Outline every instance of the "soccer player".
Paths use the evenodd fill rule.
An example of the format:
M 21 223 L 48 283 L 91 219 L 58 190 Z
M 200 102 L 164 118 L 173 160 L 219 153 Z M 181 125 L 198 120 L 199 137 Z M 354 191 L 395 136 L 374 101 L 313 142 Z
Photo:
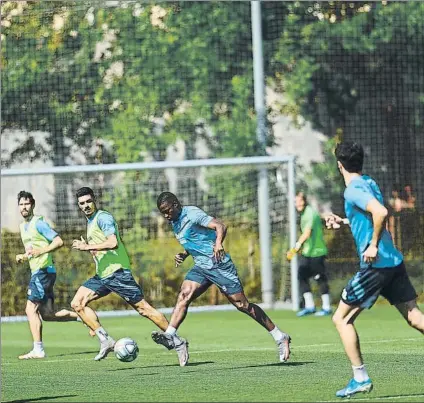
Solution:
M 291 249 L 287 252 L 287 259 L 290 261 L 301 249 L 301 255 L 299 264 L 298 275 L 300 290 L 303 295 L 305 303 L 305 307 L 297 313 L 298 317 L 314 314 L 317 316 L 327 316 L 331 314 L 330 298 L 328 280 L 326 275 L 325 260 L 327 253 L 327 249 L 323 235 L 321 217 L 307 202 L 307 198 L 303 192 L 299 192 L 296 196 L 295 201 L 296 210 L 300 213 L 300 221 L 301 235 L 296 243 L 295 248 Z M 316 312 L 314 300 L 309 281 L 312 276 L 317 281 L 320 290 L 322 302 L 322 309 Z
M 353 371 L 353 377 L 346 387 L 336 392 L 336 397 L 348 397 L 359 392 L 371 392 L 373 385 L 364 364 L 360 349 L 359 338 L 354 326 L 354 322 L 363 309 L 372 307 L 379 295 L 385 296 L 391 304 L 395 306 L 410 326 L 424 334 L 424 316 L 417 305 L 416 300 L 417 295 L 406 272 L 402 254 L 395 248 L 391 236 L 385 228 L 385 222 L 388 213 L 383 204 L 383 197 L 377 184 L 371 177 L 362 174 L 364 154 L 362 146 L 356 143 L 346 142 L 337 145 L 335 152 L 338 168 L 344 179 L 346 187 L 344 194 L 345 204 L 345 212 L 351 228 L 360 262 L 360 269 L 348 283 L 342 292 L 340 303 L 333 317 L 333 321 L 340 335 L 346 353 L 351 363 Z M 326 224 L 328 228 L 338 228 L 344 219 L 334 214 L 326 216 Z
M 229 254 L 224 251 L 223 244 L 227 230 L 225 225 L 220 221 L 208 215 L 198 207 L 192 206 L 183 206 L 174 194 L 169 192 L 162 192 L 157 199 L 157 206 L 162 215 L 170 222 L 176 237 L 185 250 L 175 256 L 175 263 L 178 267 L 190 254 L 193 258 L 195 264 L 187 274 L 183 282 L 168 326 L 165 332 L 153 332 L 152 337 L 155 342 L 163 345 L 169 349 L 174 348 L 174 335 L 186 316 L 190 303 L 206 291 L 213 282 L 221 291 L 238 310 L 248 315 L 266 329 L 274 339 L 277 344 L 280 362 L 284 362 L 289 359 L 290 351 L 290 339 L 289 335 L 281 331 L 258 305 L 249 302 L 245 294 L 235 266 Z
M 17 196 L 20 213 L 24 220 L 20 225 L 21 238 L 26 252 L 15 256 L 18 263 L 28 261 L 31 271 L 31 278 L 29 284 L 26 308 L 26 312 L 33 340 L 33 348 L 29 353 L 18 356 L 20 360 L 33 359 L 41 359 L 46 357 L 42 337 L 42 320 L 63 322 L 70 321 L 76 321 L 78 317 L 75 312 L 64 309 L 54 312 L 54 294 L 53 290 L 56 277 L 56 270 L 53 261 L 52 252 L 60 248 L 63 244 L 61 237 L 49 225 L 42 216 L 34 215 L 35 200 L 32 194 L 22 190 Z
M 120 237 L 117 224 L 112 215 L 105 211 L 97 209 L 94 193 L 90 187 L 82 187 L 76 192 L 76 196 L 79 208 L 84 214 L 87 220 L 87 243 L 83 238 L 73 241 L 72 247 L 77 250 L 91 252 L 96 265 L 96 274 L 85 282 L 77 291 L 71 303 L 72 307 L 84 323 L 95 332 L 100 342 L 100 350 L 94 359 L 98 361 L 105 358 L 113 349 L 115 341 L 101 325 L 95 311 L 88 306 L 90 302 L 101 298 L 113 292 L 120 296 L 142 316 L 148 318 L 160 328 L 164 330 L 168 328 L 168 322 L 164 315 L 151 306 L 144 298 L 143 291 L 132 275 L 130 267 L 130 261 L 125 247 Z M 178 356 L 180 365 L 185 366 L 189 360 L 188 347 L 188 342 L 175 334 L 173 340 Z

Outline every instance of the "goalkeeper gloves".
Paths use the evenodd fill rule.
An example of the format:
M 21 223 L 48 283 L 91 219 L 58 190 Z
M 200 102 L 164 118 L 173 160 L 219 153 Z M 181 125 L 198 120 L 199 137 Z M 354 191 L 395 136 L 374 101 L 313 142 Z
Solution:
M 298 242 L 296 242 L 295 247 L 290 249 L 287 253 L 286 256 L 288 261 L 291 261 L 295 256 L 300 249 L 301 248 L 301 244 Z

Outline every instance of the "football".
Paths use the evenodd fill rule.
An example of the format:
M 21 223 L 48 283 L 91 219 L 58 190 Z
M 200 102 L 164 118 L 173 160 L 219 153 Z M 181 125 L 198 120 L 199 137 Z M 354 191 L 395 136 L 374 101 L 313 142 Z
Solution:
M 138 355 L 139 351 L 138 345 L 132 338 L 126 337 L 127 338 L 122 338 L 118 340 L 115 344 L 114 348 L 114 352 L 116 356 L 120 361 L 125 362 L 130 362 L 136 359 Z

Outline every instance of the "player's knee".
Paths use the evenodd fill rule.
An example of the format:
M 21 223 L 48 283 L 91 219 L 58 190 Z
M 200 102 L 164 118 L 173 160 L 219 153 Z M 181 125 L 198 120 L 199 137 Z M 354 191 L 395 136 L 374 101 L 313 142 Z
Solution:
M 85 302 L 81 299 L 73 299 L 71 302 L 71 306 L 74 311 L 78 313 L 79 312 L 83 310 L 86 304 L 83 303 Z
M 151 306 L 143 299 L 143 300 L 139 302 L 136 306 L 136 309 L 139 314 L 144 317 L 151 317 L 156 310 Z
M 246 298 L 243 300 L 239 300 L 233 301 L 233 304 L 237 309 L 238 310 L 244 313 L 246 313 L 250 311 L 251 305 Z
M 335 326 L 338 327 L 342 326 L 345 322 L 342 316 L 336 311 L 332 317 L 332 321 Z
M 178 296 L 178 304 L 183 305 L 188 305 L 193 295 L 193 290 L 192 290 L 189 288 L 182 288 Z
M 31 316 L 37 313 L 38 308 L 37 305 L 33 304 L 27 304 L 26 309 L 25 307 L 25 312 L 27 316 Z

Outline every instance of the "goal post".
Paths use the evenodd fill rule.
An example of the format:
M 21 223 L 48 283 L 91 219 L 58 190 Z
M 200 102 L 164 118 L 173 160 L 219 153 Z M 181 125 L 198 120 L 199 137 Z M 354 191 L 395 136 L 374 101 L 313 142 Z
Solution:
M 173 191 L 185 205 L 196 205 L 227 223 L 229 230 L 225 244 L 240 272 L 248 296 L 259 294 L 256 299 L 267 307 L 277 307 L 279 302 L 283 302 L 294 310 L 299 308 L 299 296 L 297 274 L 297 260 L 293 259 L 289 264 L 285 259 L 285 251 L 290 247 L 294 247 L 296 240 L 295 179 L 295 157 L 291 155 L 279 156 L 268 156 L 111 164 L 11 169 L 1 170 L 2 191 L 12 195 L 14 200 L 21 189 L 32 192 L 36 201 L 36 213 L 45 215 L 53 223 L 60 234 L 66 230 L 68 240 L 85 230 L 85 224 L 75 202 L 75 190 L 82 186 L 92 187 L 99 199 L 99 207 L 110 211 L 116 218 L 133 264 L 143 286 L 147 283 L 149 299 L 159 306 L 172 306 L 172 298 L 167 298 L 168 293 L 172 291 L 175 298 L 177 280 L 173 285 L 164 267 L 173 259 L 170 255 L 178 245 L 156 209 L 156 197 L 162 191 Z M 58 280 L 70 284 L 78 278 L 89 277 L 88 273 L 78 274 L 79 255 L 68 250 L 63 253 L 59 250 L 55 255 L 59 271 Z M 268 175 L 268 195 L 263 195 L 260 178 L 261 172 Z M 269 234 L 260 233 L 262 219 L 269 219 Z M 63 185 L 64 194 L 57 195 L 53 185 L 59 180 Z M 12 209 L 2 198 L 2 203 L 10 214 L 19 216 L 18 208 Z M 4 253 L 19 253 L 19 249 L 2 251 L 2 259 Z M 42 195 L 49 195 L 49 199 L 39 203 Z M 6 228 L 10 232 L 17 232 L 17 228 Z M 5 223 L 2 219 L 2 238 Z M 6 250 L 13 247 L 5 243 Z M 67 294 L 63 302 L 70 300 Z M 15 242 L 13 248 L 20 248 Z M 60 196 L 61 203 L 55 200 Z

